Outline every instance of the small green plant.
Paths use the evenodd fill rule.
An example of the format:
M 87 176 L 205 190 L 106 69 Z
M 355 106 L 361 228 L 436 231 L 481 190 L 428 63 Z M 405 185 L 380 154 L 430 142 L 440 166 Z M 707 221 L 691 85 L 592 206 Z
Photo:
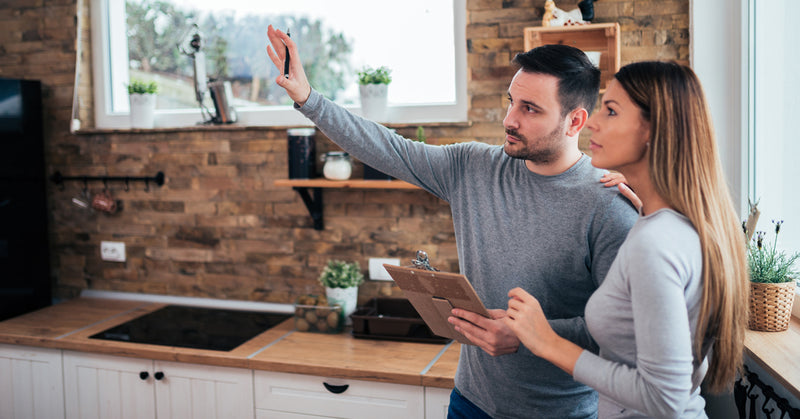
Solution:
M 425 143 L 427 138 L 425 135 L 424 127 L 423 126 L 419 126 L 417 127 L 416 136 L 416 141 L 420 142 Z
M 145 81 L 135 79 L 130 81 L 132 82 L 127 86 L 129 94 L 153 94 L 157 93 L 158 89 L 158 84 L 154 81 Z
M 384 66 L 374 69 L 370 67 L 367 67 L 360 71 L 358 73 L 359 84 L 363 85 L 372 84 L 390 84 L 392 80 L 391 75 L 391 70 Z
M 782 251 L 777 251 L 777 238 L 784 220 L 774 221 L 772 221 L 775 227 L 775 237 L 771 245 L 765 242 L 766 233 L 763 231 L 757 231 L 747 247 L 747 257 L 751 282 L 760 283 L 782 283 L 800 279 L 798 271 L 793 268 L 794 263 L 800 258 L 800 253 L 788 254 Z
M 326 267 L 323 270 L 318 280 L 323 286 L 331 288 L 347 288 L 359 286 L 363 281 L 363 275 L 361 272 L 359 262 L 354 262 L 350 263 L 337 260 L 329 260 Z

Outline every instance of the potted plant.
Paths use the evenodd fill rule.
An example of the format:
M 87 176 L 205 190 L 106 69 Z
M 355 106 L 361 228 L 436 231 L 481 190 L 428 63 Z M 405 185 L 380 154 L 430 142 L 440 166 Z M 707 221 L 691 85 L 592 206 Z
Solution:
M 747 245 L 747 256 L 751 288 L 749 304 L 750 315 L 748 325 L 750 329 L 758 331 L 782 331 L 788 328 L 791 318 L 796 285 L 795 280 L 800 277 L 792 265 L 800 258 L 800 253 L 788 254 L 777 249 L 777 238 L 784 220 L 773 221 L 775 236 L 770 246 L 766 240 L 766 233 L 758 230 Z M 758 210 L 751 206 L 750 221 L 744 225 L 756 226 L 751 217 L 758 218 Z M 745 226 L 745 233 L 748 233 Z
M 130 103 L 130 120 L 132 128 L 153 128 L 156 102 L 156 95 L 159 87 L 155 81 L 144 81 L 135 79 L 127 86 L 128 90 Z
M 387 111 L 387 105 L 388 85 L 392 82 L 391 71 L 387 67 L 383 66 L 376 69 L 368 67 L 358 72 L 359 91 L 360 95 L 362 114 L 365 118 L 377 121 L 382 121 L 386 119 Z
M 350 323 L 349 315 L 355 311 L 358 293 L 358 286 L 363 283 L 364 277 L 362 273 L 358 262 L 347 262 L 336 260 L 329 260 L 323 270 L 319 278 L 319 282 L 326 288 L 326 296 L 330 304 L 339 304 L 342 308 L 342 310 L 348 324 Z

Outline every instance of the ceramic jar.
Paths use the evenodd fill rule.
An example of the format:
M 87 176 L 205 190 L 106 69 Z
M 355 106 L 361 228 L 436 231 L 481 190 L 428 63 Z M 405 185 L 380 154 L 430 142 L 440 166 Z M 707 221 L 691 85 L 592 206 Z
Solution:
M 326 179 L 335 180 L 346 180 L 350 178 L 352 171 L 352 163 L 349 154 L 342 152 L 329 152 L 325 154 L 324 159 L 323 174 Z

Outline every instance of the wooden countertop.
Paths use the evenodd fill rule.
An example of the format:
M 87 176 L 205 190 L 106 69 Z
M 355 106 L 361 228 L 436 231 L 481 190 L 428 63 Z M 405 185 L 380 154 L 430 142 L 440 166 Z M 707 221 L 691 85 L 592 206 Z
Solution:
M 745 349 L 748 356 L 766 371 L 788 391 L 795 397 L 800 398 L 800 361 L 798 357 L 800 350 L 800 318 L 793 316 L 788 330 L 781 332 L 759 332 L 748 330 L 745 337 Z
M 93 298 L 78 298 L 15 318 L 0 322 L 0 343 L 44 347 L 131 357 L 324 376 L 446 388 L 452 388 L 461 345 L 456 342 L 447 345 L 359 339 L 353 338 L 349 333 L 333 334 L 306 333 L 295 331 L 291 319 L 261 334 L 231 351 L 227 352 L 89 339 L 94 334 L 165 306 L 161 303 Z M 800 319 L 793 317 L 789 330 L 782 332 L 764 332 L 746 331 L 745 349 L 748 356 L 768 372 L 783 386 L 796 397 L 800 398 L 800 362 L 796 356 L 800 345 Z
M 0 343 L 35 346 L 149 359 L 314 375 L 446 388 L 452 388 L 460 347 L 460 343 L 436 344 L 360 339 L 353 338 L 349 333 L 331 334 L 296 332 L 292 318 L 227 352 L 91 339 L 92 335 L 165 306 L 161 303 L 116 300 L 97 298 L 78 298 L 18 317 L 0 323 Z

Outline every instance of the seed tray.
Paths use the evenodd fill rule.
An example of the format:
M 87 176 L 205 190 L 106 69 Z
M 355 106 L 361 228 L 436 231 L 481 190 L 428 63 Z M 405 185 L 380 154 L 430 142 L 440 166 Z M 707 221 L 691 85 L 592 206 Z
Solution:
M 409 301 L 404 298 L 373 298 L 350 315 L 353 326 L 352 335 L 357 338 L 437 343 L 445 343 L 452 340 L 435 335 L 425 323 Z

